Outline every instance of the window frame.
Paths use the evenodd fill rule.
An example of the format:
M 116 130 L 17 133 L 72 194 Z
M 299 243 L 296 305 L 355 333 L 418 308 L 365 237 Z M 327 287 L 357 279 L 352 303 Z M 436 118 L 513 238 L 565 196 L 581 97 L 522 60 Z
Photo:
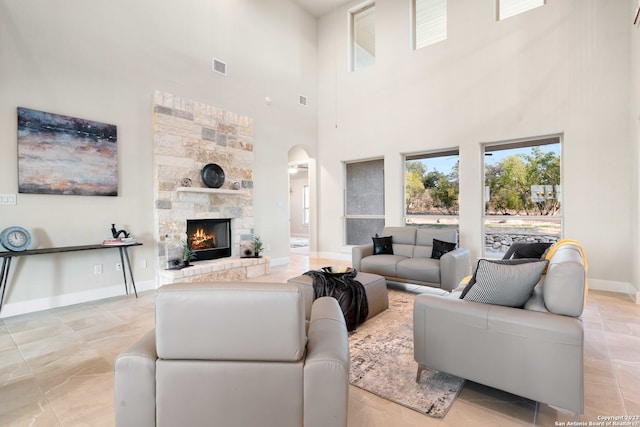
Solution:
M 303 186 L 303 195 L 302 200 L 303 206 L 302 213 L 303 211 L 302 225 L 310 225 L 310 187 L 308 184 Z
M 344 246 L 352 246 L 360 244 L 348 243 L 348 221 L 354 219 L 370 219 L 386 221 L 385 188 L 384 157 L 376 157 L 374 158 L 361 159 L 342 162 L 343 166 L 344 185 L 343 186 L 343 240 Z M 375 161 L 382 162 L 382 212 L 375 214 L 349 214 L 349 210 L 348 179 L 349 181 L 348 170 L 348 165 L 360 163 L 373 162 Z M 371 235 L 372 237 L 375 233 L 375 230 Z
M 487 236 L 487 224 L 489 220 L 492 221 L 529 220 L 535 223 L 537 221 L 555 221 L 559 222 L 559 239 L 563 239 L 565 223 L 564 212 L 564 193 L 563 189 L 564 181 L 563 161 L 564 139 L 564 134 L 554 134 L 545 136 L 524 138 L 511 140 L 486 143 L 481 143 L 482 180 L 481 178 L 482 210 L 482 232 L 483 238 L 486 242 Z M 560 178 L 559 191 L 556 189 L 557 198 L 560 204 L 560 208 L 559 213 L 552 215 L 511 215 L 487 214 L 487 205 L 489 201 L 486 183 L 487 153 L 504 150 L 522 148 L 532 148 L 547 145 L 557 144 L 559 144 L 560 170 Z M 492 254 L 487 254 L 487 246 L 483 243 L 482 250 L 482 256 L 487 257 L 492 257 Z
M 412 219 L 415 221 L 419 219 L 423 220 L 428 219 L 429 223 L 424 224 L 436 223 L 453 224 L 458 225 L 460 216 L 459 195 L 459 186 L 460 174 L 458 169 L 458 214 L 409 214 L 407 211 L 407 183 L 406 178 L 407 166 L 407 162 L 415 160 L 444 157 L 457 156 L 458 167 L 459 169 L 460 153 L 459 147 L 443 149 L 432 151 L 428 151 L 413 153 L 404 153 L 402 156 L 403 165 L 402 170 L 404 171 L 403 176 L 403 225 L 419 226 L 419 224 L 411 221 Z
M 349 71 L 354 72 L 375 64 L 375 25 L 373 34 L 374 42 L 373 64 L 365 64 L 358 66 L 356 59 L 356 15 L 373 9 L 374 19 L 375 21 L 375 12 L 376 4 L 375 0 L 368 0 L 348 10 L 349 24 L 348 22 L 349 34 L 348 40 L 349 46 Z
M 496 15 L 496 21 L 501 21 L 530 11 L 546 5 L 548 0 L 539 0 L 543 4 L 532 5 L 528 7 L 525 4 L 523 9 L 507 15 L 503 17 L 501 11 L 502 13 L 502 7 L 501 5 L 504 0 L 496 0 L 495 7 L 496 7 L 495 11 Z M 533 0 L 516 0 L 522 2 L 520 3 L 525 3 Z
M 417 2 L 421 0 L 410 0 L 410 46 L 411 50 L 418 50 L 446 40 L 448 37 L 448 0 L 441 0 L 445 2 L 445 13 L 444 17 L 445 21 L 444 28 L 444 35 L 427 43 L 418 46 L 418 32 L 418 6 Z

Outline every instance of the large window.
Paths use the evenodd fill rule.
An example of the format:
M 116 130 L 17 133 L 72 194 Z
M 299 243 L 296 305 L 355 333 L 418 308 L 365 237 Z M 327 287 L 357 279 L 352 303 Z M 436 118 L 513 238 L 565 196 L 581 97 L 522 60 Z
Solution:
M 351 43 L 351 70 L 355 71 L 367 66 L 375 63 L 375 2 L 366 2 L 355 8 L 350 11 Z
M 526 12 L 533 9 L 544 5 L 547 0 L 496 0 L 497 19 L 500 20 Z
M 501 257 L 513 242 L 537 242 L 552 243 L 559 240 L 562 234 L 561 136 L 548 137 L 507 143 L 489 144 L 484 147 L 485 181 L 484 201 L 485 205 L 484 226 L 486 256 Z
M 457 226 L 459 210 L 459 155 L 457 149 L 432 153 L 405 155 L 405 223 L 414 226 L 444 225 Z
M 382 233 L 385 222 L 384 215 L 384 159 L 346 163 L 345 168 L 346 187 L 345 192 L 345 241 L 347 245 L 359 245 L 371 242 L 371 237 L 378 233 Z
M 413 49 L 418 49 L 447 39 L 447 0 L 412 0 L 412 45 Z
M 303 186 L 303 215 L 302 224 L 305 225 L 309 225 L 310 221 L 310 189 L 308 185 Z

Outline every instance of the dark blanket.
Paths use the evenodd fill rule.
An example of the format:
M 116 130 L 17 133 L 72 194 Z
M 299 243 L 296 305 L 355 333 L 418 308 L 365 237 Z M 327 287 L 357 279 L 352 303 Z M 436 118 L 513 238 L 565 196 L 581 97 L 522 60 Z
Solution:
M 368 316 L 368 305 L 364 287 L 361 283 L 355 280 L 357 272 L 355 269 L 350 272 L 342 274 L 331 273 L 326 271 L 309 271 L 303 274 L 309 276 L 313 279 L 314 300 L 321 297 L 328 296 L 335 298 L 338 302 L 344 315 L 348 331 L 353 331 L 359 325 L 365 321 Z

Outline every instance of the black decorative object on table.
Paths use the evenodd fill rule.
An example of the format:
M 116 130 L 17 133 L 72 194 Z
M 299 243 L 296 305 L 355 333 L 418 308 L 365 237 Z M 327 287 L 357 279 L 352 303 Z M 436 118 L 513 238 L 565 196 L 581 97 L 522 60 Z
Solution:
M 129 237 L 129 233 L 125 230 L 124 229 L 118 230 L 116 230 L 115 225 L 116 224 L 112 224 L 111 228 L 111 232 L 114 239 L 119 238 L 121 234 L 123 237 L 127 238 Z
M 332 267 L 326 267 L 319 271 L 308 271 L 303 274 L 309 276 L 313 279 L 314 300 L 321 297 L 328 296 L 335 298 L 338 302 L 344 315 L 348 331 L 352 331 L 367 319 L 369 311 L 367 299 L 364 287 L 361 283 L 355 280 L 357 274 L 357 270 L 348 268 L 344 273 L 336 272 L 336 269 Z
M 212 188 L 220 188 L 223 184 L 225 180 L 225 174 L 222 168 L 219 165 L 211 163 L 213 164 L 208 164 L 202 169 L 201 174 L 202 180 L 207 187 Z

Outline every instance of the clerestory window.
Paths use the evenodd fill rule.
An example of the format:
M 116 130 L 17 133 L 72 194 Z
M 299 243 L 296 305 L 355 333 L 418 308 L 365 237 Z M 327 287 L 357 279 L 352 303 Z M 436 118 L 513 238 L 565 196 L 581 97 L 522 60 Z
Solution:
M 447 0 L 411 0 L 412 40 L 412 48 L 415 50 L 447 39 Z
M 546 0 L 496 0 L 497 21 L 502 20 L 528 11 L 544 5 L 546 2 Z
M 375 2 L 367 2 L 358 6 L 350 11 L 350 37 L 351 43 L 350 56 L 351 70 L 355 71 L 375 63 Z

